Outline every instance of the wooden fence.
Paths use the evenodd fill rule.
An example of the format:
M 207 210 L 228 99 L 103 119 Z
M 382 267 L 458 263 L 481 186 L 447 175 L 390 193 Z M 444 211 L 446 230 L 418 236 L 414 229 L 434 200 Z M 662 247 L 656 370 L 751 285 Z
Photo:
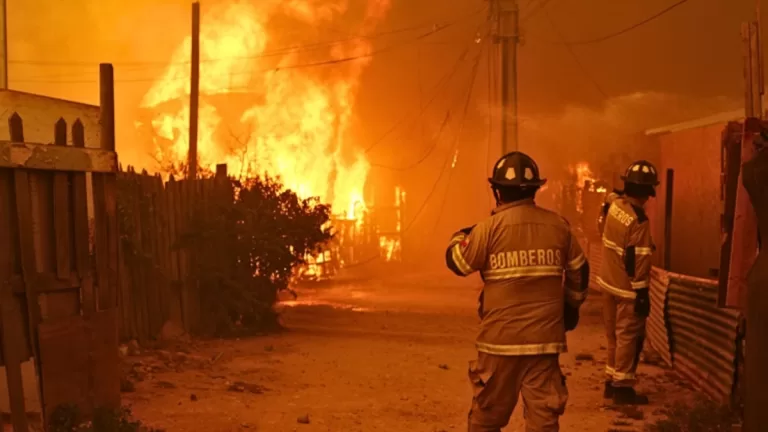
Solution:
M 98 408 L 118 409 L 120 405 L 120 371 L 119 367 L 116 287 L 118 260 L 115 179 L 117 156 L 114 150 L 114 124 L 113 73 L 111 65 L 100 65 L 101 107 L 92 107 L 101 119 L 101 143 L 85 142 L 86 130 L 79 118 L 70 125 L 62 118 L 50 125 L 31 122 L 25 126 L 25 119 L 17 112 L 12 112 L 8 119 L 9 139 L 0 141 L 0 323 L 0 362 L 5 368 L 12 426 L 16 432 L 27 432 L 30 428 L 25 406 L 24 387 L 31 384 L 21 372 L 21 363 L 33 357 L 37 381 L 36 386 L 43 413 L 44 427 L 48 428 L 52 415 L 60 406 L 75 405 L 86 418 Z M 30 129 L 48 127 L 53 140 L 51 144 L 25 141 L 25 128 Z M 93 215 L 93 242 L 89 245 L 89 208 Z M 5 93 L 23 104 L 29 97 L 23 94 Z M 35 110 L 27 109 L 24 115 L 34 119 Z M 0 430 L 6 430 L 1 417 Z
M 209 208 L 209 203 L 215 194 L 233 194 L 230 188 L 216 188 L 217 180 L 226 178 L 226 166 L 220 166 L 215 179 L 175 180 L 172 175 L 166 183 L 160 177 L 136 172 L 131 168 L 118 174 L 118 202 L 121 229 L 120 254 L 120 273 L 119 290 L 121 339 L 151 340 L 159 335 L 166 322 L 171 322 L 182 327 L 188 334 L 197 330 L 200 323 L 201 300 L 199 290 L 190 276 L 193 257 L 190 251 L 180 245 L 179 241 L 188 230 L 193 214 L 201 209 Z

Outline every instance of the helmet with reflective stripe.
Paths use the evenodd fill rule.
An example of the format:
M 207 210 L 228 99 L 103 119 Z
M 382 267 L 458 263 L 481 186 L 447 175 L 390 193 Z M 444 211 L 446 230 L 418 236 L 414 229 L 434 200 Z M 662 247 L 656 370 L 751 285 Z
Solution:
M 633 162 L 627 169 L 625 173 L 621 178 L 625 183 L 628 183 L 645 186 L 655 186 L 659 185 L 658 174 L 654 165 L 645 160 L 638 160 L 640 161 Z
M 492 176 L 487 180 L 495 187 L 503 188 L 506 187 L 517 187 L 522 188 L 539 187 L 545 184 L 547 180 L 540 178 L 539 170 L 537 165 L 534 160 L 524 153 L 515 151 L 507 154 L 498 160 L 494 166 Z

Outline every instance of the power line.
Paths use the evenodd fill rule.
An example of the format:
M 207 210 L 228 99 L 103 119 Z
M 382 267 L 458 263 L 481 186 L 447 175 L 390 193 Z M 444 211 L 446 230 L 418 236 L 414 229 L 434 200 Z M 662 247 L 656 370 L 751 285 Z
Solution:
M 472 40 L 467 45 L 464 50 L 460 53 L 452 67 L 448 71 L 438 82 L 439 83 L 435 85 L 433 94 L 427 102 L 421 108 L 417 114 L 416 119 L 420 118 L 437 98 L 459 69 L 464 59 L 471 49 L 474 41 Z M 364 153 L 369 153 L 372 149 L 386 140 L 387 137 L 410 118 L 410 114 L 405 114 L 380 137 L 364 150 Z
M 261 72 L 275 72 L 283 70 L 288 70 L 346 63 L 358 60 L 371 58 L 376 55 L 388 52 L 419 41 L 432 35 L 440 32 L 460 22 L 455 20 L 454 22 L 440 26 L 419 35 L 414 38 L 398 43 L 394 43 L 379 49 L 373 50 L 366 54 L 315 62 L 303 63 L 272 67 L 254 71 L 232 73 L 227 75 L 229 77 L 248 75 Z M 14 82 L 62 83 L 94 83 L 99 80 L 94 78 L 89 80 L 53 81 L 41 80 L 37 81 L 31 80 L 14 80 Z M 156 77 L 150 78 L 115 80 L 116 83 L 137 82 L 151 82 L 158 81 Z M 230 59 L 254 59 L 259 57 L 247 57 L 239 58 L 235 57 Z M 175 80 L 186 80 L 186 77 L 180 77 Z
M 440 26 L 433 23 L 416 25 L 385 31 L 377 32 L 365 35 L 355 35 L 347 38 L 278 48 L 252 56 L 213 58 L 203 59 L 201 63 L 208 62 L 225 61 L 243 59 L 252 59 L 297 53 L 362 39 L 373 39 L 385 36 L 419 30 L 430 27 L 433 32 L 442 30 L 460 22 L 483 11 L 485 7 L 468 14 L 463 14 L 458 18 Z M 98 62 L 78 61 L 23 60 L 9 60 L 8 64 L 49 66 L 75 66 L 92 67 Z M 189 61 L 179 62 L 171 62 L 159 60 L 152 61 L 112 62 L 114 66 L 158 66 L 163 68 L 175 64 L 189 64 Z
M 454 155 L 459 151 L 459 140 L 464 129 L 465 123 L 467 117 L 469 105 L 475 82 L 482 54 L 482 50 L 473 66 L 472 77 L 470 83 L 466 101 L 464 107 L 458 131 L 457 130 L 456 138 Z M 434 233 L 442 217 L 443 210 L 447 201 L 449 194 L 451 181 L 455 166 L 452 166 L 448 178 L 446 188 L 438 213 L 438 217 L 433 226 L 431 234 L 428 238 L 434 238 Z
M 450 178 L 453 168 L 450 162 L 455 151 L 450 151 L 447 155 L 444 165 L 432 187 L 422 204 L 406 227 L 400 233 L 405 233 L 410 229 L 426 207 L 435 192 L 440 181 L 447 170 L 451 170 Z M 458 147 L 459 141 L 467 115 L 478 67 L 481 58 L 482 50 L 475 61 L 465 104 L 461 122 L 460 130 L 457 132 L 453 147 L 454 150 Z
M 542 10 L 544 9 L 551 0 L 541 0 L 533 5 L 532 5 L 530 10 L 524 15 L 521 21 L 524 23 L 531 19 Z
M 415 161 L 403 167 L 396 167 L 380 164 L 371 164 L 371 166 L 401 172 L 410 170 L 422 164 L 434 151 L 437 147 L 446 128 L 450 120 L 451 108 L 449 106 L 444 119 L 441 123 L 440 127 L 430 146 L 424 154 Z M 482 56 L 482 49 L 481 52 L 477 54 Z M 435 93 L 439 94 L 440 92 Z
M 575 52 L 570 44 L 564 44 L 565 49 L 568 51 L 572 58 L 584 75 L 592 84 L 597 91 L 601 94 L 604 99 L 610 98 L 594 78 L 588 71 Z M 555 25 L 554 21 L 548 11 L 546 9 L 544 12 L 549 23 L 558 38 L 562 42 L 564 42 L 564 37 L 557 26 Z
M 689 0 L 680 0 L 675 3 L 660 11 L 637 23 L 618 31 L 602 36 L 596 38 L 578 41 L 563 41 L 562 44 L 573 46 L 578 45 L 584 45 L 598 43 L 627 33 L 652 21 L 662 16 L 685 3 Z

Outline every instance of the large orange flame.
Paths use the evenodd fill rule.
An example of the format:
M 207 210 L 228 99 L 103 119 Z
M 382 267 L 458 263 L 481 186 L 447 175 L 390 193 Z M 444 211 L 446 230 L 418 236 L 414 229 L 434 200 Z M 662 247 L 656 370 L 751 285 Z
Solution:
M 358 60 L 336 65 L 332 74 L 326 73 L 321 77 L 317 69 L 288 67 L 300 63 L 300 49 L 265 50 L 274 39 L 267 30 L 271 20 L 277 17 L 297 20 L 311 26 L 321 25 L 339 17 L 347 8 L 346 0 L 270 0 L 252 1 L 234 0 L 216 4 L 202 14 L 200 40 L 200 89 L 198 150 L 201 167 L 211 168 L 220 163 L 227 163 L 230 173 L 263 174 L 279 177 L 285 186 L 303 197 L 316 196 L 333 207 L 335 213 L 350 218 L 358 218 L 365 205 L 363 191 L 370 165 L 362 152 L 347 144 L 360 75 L 369 62 L 370 42 L 363 38 L 352 38 L 342 43 L 329 44 L 331 60 L 362 55 Z M 187 37 L 174 54 L 166 71 L 144 96 L 142 105 L 151 111 L 157 159 L 166 162 L 185 161 L 188 147 L 188 127 L 191 37 Z M 370 0 L 360 32 L 370 32 L 390 8 L 389 0 Z

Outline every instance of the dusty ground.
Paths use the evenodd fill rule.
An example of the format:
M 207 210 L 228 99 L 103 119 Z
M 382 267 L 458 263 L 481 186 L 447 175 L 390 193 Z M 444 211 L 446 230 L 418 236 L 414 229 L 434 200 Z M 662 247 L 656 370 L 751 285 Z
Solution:
M 162 352 L 126 357 L 126 361 L 143 380 L 123 398 L 137 417 L 148 425 L 170 431 L 345 431 L 465 431 L 470 392 L 466 377 L 467 361 L 474 357 L 473 340 L 477 322 L 475 314 L 477 282 L 424 274 L 387 281 L 353 281 L 299 290 L 299 302 L 283 304 L 286 331 L 280 334 L 233 341 L 212 341 Z M 680 387 L 670 373 L 656 366 L 642 364 L 642 389 L 652 398 L 652 404 L 635 412 L 617 412 L 604 404 L 601 385 L 604 351 L 598 298 L 593 298 L 584 308 L 581 326 L 569 336 L 570 352 L 560 360 L 568 376 L 570 402 L 561 423 L 563 431 L 640 431 L 644 423 L 659 415 L 661 408 L 692 393 Z M 522 409 L 518 409 L 507 431 L 522 430 Z

